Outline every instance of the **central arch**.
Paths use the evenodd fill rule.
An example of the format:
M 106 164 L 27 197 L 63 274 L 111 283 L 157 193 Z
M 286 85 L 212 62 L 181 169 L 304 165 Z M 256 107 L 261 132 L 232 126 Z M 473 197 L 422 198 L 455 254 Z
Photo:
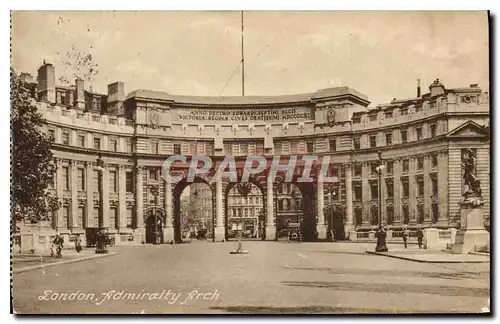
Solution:
M 248 198 L 243 194 L 239 193 L 237 187 L 240 182 L 230 182 L 226 184 L 223 199 L 224 197 L 224 231 L 226 240 L 238 239 L 239 231 L 243 231 L 242 236 L 248 235 L 249 230 L 251 232 L 250 236 L 255 239 L 265 240 L 266 209 L 267 205 L 266 198 L 265 189 L 260 182 L 253 178 L 249 178 L 248 182 L 250 189 L 249 195 L 254 199 L 257 198 L 259 202 L 255 205 L 261 205 L 262 207 L 256 207 L 253 211 L 259 211 L 257 215 L 254 215 L 253 219 L 252 230 L 245 226 L 245 221 L 237 222 L 230 222 L 230 217 L 233 216 L 237 217 L 231 210 L 229 206 L 232 199 L 241 197 Z M 240 227 L 234 228 L 234 224 L 242 223 L 241 229 Z M 235 191 L 239 194 L 229 197 L 232 191 Z M 252 188 L 256 188 L 260 194 L 256 194 L 254 190 L 252 193 Z M 240 216 L 244 216 L 243 212 Z

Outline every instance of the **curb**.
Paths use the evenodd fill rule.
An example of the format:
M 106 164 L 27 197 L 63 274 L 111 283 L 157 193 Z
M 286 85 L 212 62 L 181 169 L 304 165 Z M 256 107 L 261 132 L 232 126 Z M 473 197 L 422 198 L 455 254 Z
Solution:
M 490 263 L 490 261 L 483 261 L 475 260 L 465 261 L 451 260 L 447 261 L 439 260 L 434 261 L 426 260 L 422 260 L 408 257 L 392 255 L 387 253 L 378 252 L 370 251 L 365 251 L 365 253 L 369 254 L 382 256 L 399 259 L 416 262 L 425 263 Z
M 14 274 L 26 272 L 43 268 L 51 267 L 53 266 L 79 262 L 94 259 L 117 255 L 119 253 L 117 252 L 109 252 L 111 253 L 103 254 L 98 254 L 85 257 L 72 259 L 58 262 L 54 262 L 46 264 L 31 266 L 23 268 L 17 269 L 12 270 L 13 275 Z

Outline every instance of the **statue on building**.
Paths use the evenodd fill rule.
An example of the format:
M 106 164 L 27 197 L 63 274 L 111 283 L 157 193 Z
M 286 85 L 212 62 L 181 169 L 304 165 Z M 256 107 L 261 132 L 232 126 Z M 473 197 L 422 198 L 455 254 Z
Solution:
M 476 155 L 475 150 L 471 149 L 462 149 L 462 168 L 464 172 L 463 178 L 466 189 L 463 196 L 470 196 L 472 195 L 481 196 L 480 182 L 477 178 L 476 173 Z

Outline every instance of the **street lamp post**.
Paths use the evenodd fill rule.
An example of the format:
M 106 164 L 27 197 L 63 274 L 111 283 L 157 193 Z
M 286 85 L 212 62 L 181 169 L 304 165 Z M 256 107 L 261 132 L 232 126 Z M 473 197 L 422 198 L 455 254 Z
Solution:
M 159 240 L 158 229 L 157 208 L 158 210 L 158 199 L 159 189 L 154 185 L 152 185 L 151 188 L 151 192 L 154 197 L 155 204 L 154 205 L 154 239 L 153 244 L 158 245 L 156 244 L 160 244 Z
M 382 217 L 382 173 L 385 167 L 383 161 L 381 152 L 379 150 L 378 155 L 378 164 L 376 170 L 378 174 L 378 223 L 379 227 L 376 233 L 377 239 L 376 252 L 387 252 L 388 250 L 386 244 L 386 232 L 383 226 Z
M 106 245 L 107 237 L 103 232 L 104 228 L 104 217 L 105 217 L 104 213 L 103 204 L 105 199 L 103 189 L 103 176 L 102 174 L 104 170 L 104 162 L 100 153 L 99 153 L 97 158 L 98 180 L 99 203 L 98 216 L 98 232 L 96 236 L 96 249 L 95 253 L 107 253 Z

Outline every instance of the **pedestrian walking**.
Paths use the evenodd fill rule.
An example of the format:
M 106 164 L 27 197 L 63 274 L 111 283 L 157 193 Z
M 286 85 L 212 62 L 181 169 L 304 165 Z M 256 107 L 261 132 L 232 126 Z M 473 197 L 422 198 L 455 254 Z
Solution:
M 64 240 L 62 236 L 59 235 L 59 233 L 57 233 L 55 238 L 54 239 L 53 243 L 56 248 L 56 258 L 62 258 L 62 252 Z
M 401 237 L 403 237 L 404 245 L 405 249 L 407 249 L 407 243 L 409 235 L 409 232 L 407 228 L 404 228 L 403 232 L 403 236 Z
M 80 253 L 82 250 L 82 240 L 80 236 L 80 234 L 77 234 L 76 238 L 75 239 L 75 249 L 77 253 Z
M 417 237 L 419 249 L 422 249 L 423 241 L 423 232 L 419 226 L 417 229 Z

